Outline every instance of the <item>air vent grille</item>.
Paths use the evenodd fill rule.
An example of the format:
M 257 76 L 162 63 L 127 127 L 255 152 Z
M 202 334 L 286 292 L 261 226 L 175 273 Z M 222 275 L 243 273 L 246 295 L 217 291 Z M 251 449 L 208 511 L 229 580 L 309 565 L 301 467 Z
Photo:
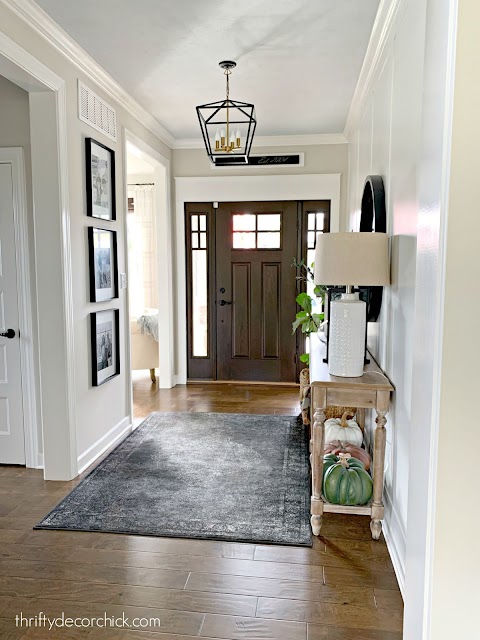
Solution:
M 79 81 L 78 86 L 79 119 L 101 132 L 116 142 L 117 137 L 116 124 L 116 113 L 114 109 L 98 96 L 88 87 Z

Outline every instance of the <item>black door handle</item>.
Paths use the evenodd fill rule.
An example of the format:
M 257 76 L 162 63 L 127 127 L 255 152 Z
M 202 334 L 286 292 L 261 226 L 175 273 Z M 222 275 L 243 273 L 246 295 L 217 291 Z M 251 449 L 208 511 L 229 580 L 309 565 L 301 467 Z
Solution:
M 9 329 L 5 332 L 0 332 L 0 337 L 5 337 L 9 339 L 13 339 L 14 338 L 16 334 L 14 330 L 13 329 Z
M 222 300 L 219 301 L 220 306 L 230 305 L 233 303 L 230 301 L 226 301 L 222 299 Z

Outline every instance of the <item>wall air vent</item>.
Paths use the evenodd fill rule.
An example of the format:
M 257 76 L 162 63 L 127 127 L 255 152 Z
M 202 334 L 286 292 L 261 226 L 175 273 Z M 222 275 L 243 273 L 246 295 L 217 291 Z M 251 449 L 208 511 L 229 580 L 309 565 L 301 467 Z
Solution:
M 79 119 L 105 135 L 116 142 L 117 138 L 116 119 L 116 114 L 115 110 L 88 87 L 79 80 L 78 83 L 78 105 L 79 109 L 78 114 Z

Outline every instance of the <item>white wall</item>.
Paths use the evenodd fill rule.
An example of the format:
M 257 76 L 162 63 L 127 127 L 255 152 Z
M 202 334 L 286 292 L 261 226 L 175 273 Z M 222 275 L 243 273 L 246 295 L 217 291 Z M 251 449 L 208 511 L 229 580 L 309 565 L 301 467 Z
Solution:
M 448 216 L 446 227 L 444 282 L 443 336 L 441 350 L 441 369 L 440 392 L 434 399 L 438 423 L 438 462 L 436 468 L 436 493 L 433 497 L 433 509 L 431 581 L 433 588 L 431 599 L 430 637 L 435 640 L 479 637 L 478 622 L 480 557 L 476 550 L 480 520 L 478 505 L 478 470 L 475 457 L 480 448 L 480 432 L 474 414 L 478 401 L 480 374 L 479 370 L 480 350 L 478 320 L 480 313 L 480 299 L 478 295 L 480 220 L 480 182 L 478 172 L 478 151 L 480 143 L 480 86 L 478 81 L 480 56 L 478 30 L 480 7 L 477 0 L 459 0 L 453 103 L 450 176 L 447 186 Z
M 88 260 L 86 228 L 95 222 L 86 216 L 85 175 L 85 156 L 84 143 L 85 137 L 93 137 L 114 150 L 116 154 L 116 182 L 117 222 L 104 224 L 118 232 L 118 267 L 120 272 L 126 271 L 125 234 L 124 166 L 122 132 L 124 127 L 169 159 L 170 149 L 97 86 L 53 47 L 2 4 L 0 4 L 0 28 L 9 37 L 34 56 L 65 81 L 67 94 L 68 161 L 73 287 L 74 301 L 76 428 L 76 449 L 82 467 L 104 446 L 108 444 L 115 434 L 115 430 L 130 423 L 130 393 L 125 365 L 127 361 L 125 330 L 128 326 L 126 292 L 120 290 L 120 298 L 104 305 L 89 303 L 88 280 Z M 88 316 L 90 312 L 109 307 L 120 309 L 122 371 L 120 376 L 96 389 L 91 387 Z M 77 116 L 77 82 L 79 78 L 114 107 L 117 112 L 118 141 L 115 143 L 79 120 Z M 42 291 L 38 291 L 38 297 L 42 296 Z
M 350 131 L 349 159 L 350 165 L 349 192 L 350 230 L 359 230 L 361 199 L 366 175 L 382 175 L 385 185 L 387 209 L 387 229 L 390 236 L 391 268 L 391 286 L 385 289 L 380 322 L 370 326 L 370 347 L 396 388 L 387 424 L 385 499 L 386 511 L 384 529 L 396 567 L 400 585 L 404 587 L 405 574 L 409 461 L 409 445 L 412 434 L 411 423 L 412 401 L 412 351 L 414 322 L 418 195 L 418 170 L 420 147 L 425 16 L 425 2 L 400 2 L 400 6 L 385 45 L 377 62 L 371 82 L 357 117 Z

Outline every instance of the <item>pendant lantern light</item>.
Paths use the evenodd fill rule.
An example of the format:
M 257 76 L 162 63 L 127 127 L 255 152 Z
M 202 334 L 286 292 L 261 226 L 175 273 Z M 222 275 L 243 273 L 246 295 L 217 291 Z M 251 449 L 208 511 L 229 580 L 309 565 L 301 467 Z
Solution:
M 230 76 L 237 63 L 232 61 L 223 61 L 218 64 L 224 71 L 226 78 L 226 99 L 198 106 L 196 109 L 207 153 L 214 165 L 219 166 L 247 165 L 256 125 L 255 109 L 253 104 L 232 100 L 230 96 Z

